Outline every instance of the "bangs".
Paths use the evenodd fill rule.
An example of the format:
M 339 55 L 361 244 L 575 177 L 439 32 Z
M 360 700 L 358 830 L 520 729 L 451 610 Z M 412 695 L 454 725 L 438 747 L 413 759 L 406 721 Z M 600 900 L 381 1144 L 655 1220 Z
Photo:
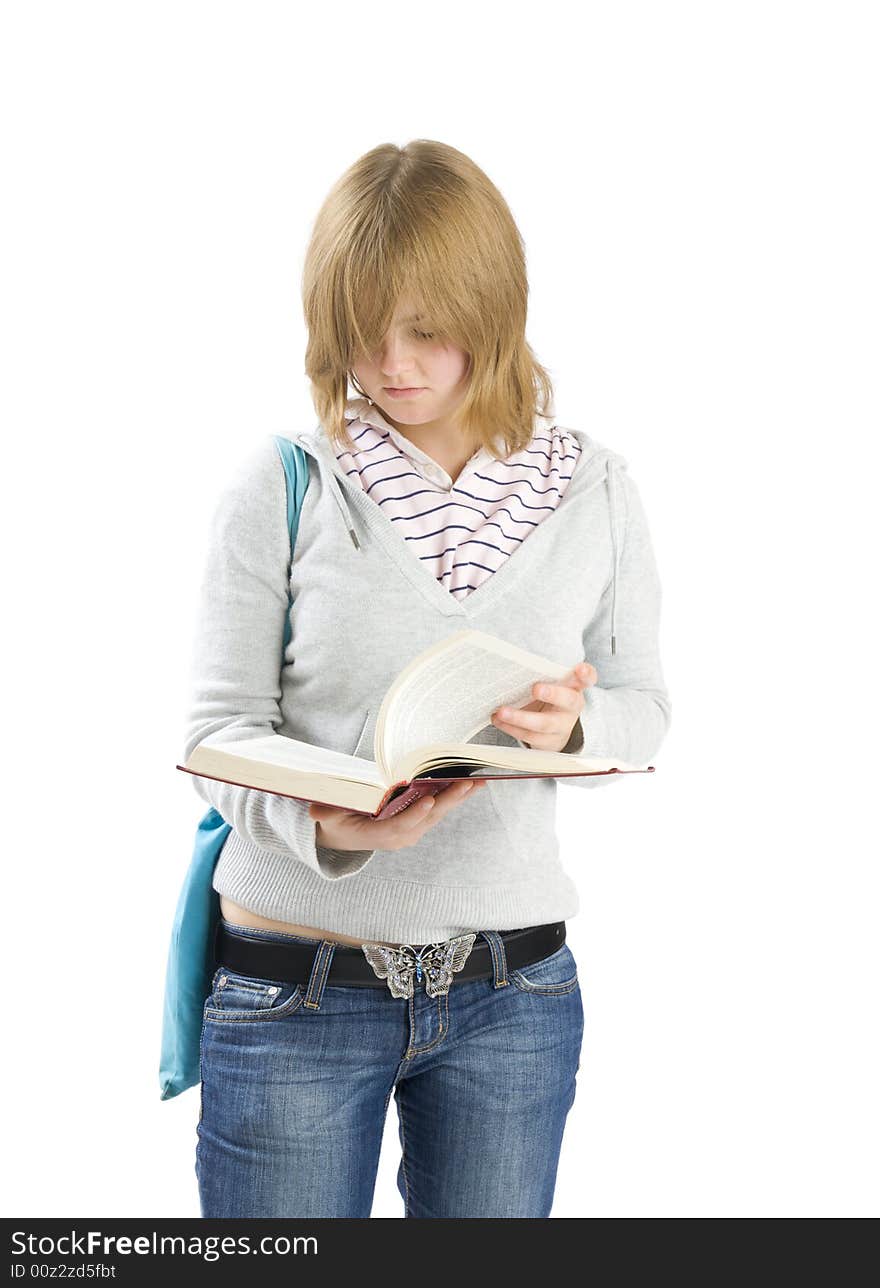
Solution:
M 473 274 L 464 255 L 454 255 L 448 246 L 435 247 L 432 227 L 410 226 L 405 229 L 391 222 L 377 238 L 373 229 L 365 247 L 356 242 L 340 251 L 336 289 L 330 305 L 336 316 L 340 344 L 349 369 L 359 356 L 377 351 L 391 324 L 398 302 L 404 298 L 412 302 L 412 315 L 409 320 L 467 351 L 480 341 L 479 311 L 465 306 L 472 297 Z

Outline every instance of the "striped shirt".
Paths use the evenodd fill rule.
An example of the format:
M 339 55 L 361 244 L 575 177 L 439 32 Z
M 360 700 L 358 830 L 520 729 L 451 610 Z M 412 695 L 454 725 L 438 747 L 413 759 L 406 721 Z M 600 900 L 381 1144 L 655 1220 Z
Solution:
M 463 467 L 455 482 L 433 459 L 391 425 L 376 406 L 361 397 L 347 402 L 346 421 L 356 451 L 338 450 L 335 456 L 347 475 L 358 478 L 365 493 L 380 506 L 412 550 L 454 597 L 461 599 L 486 581 L 560 503 L 582 449 L 575 436 L 558 426 L 536 428 L 529 446 L 500 461 L 482 445 Z

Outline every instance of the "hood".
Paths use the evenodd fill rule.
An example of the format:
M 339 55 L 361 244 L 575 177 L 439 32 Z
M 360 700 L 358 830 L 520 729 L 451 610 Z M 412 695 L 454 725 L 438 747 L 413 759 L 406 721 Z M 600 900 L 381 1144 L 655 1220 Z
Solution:
M 593 439 L 582 431 L 554 423 L 577 439 L 582 452 L 563 499 L 563 503 L 603 485 L 607 490 L 610 532 L 613 556 L 611 599 L 610 655 L 616 655 L 616 598 L 621 546 L 620 521 L 622 484 L 619 472 L 627 470 L 627 461 L 623 456 Z M 337 460 L 334 449 L 321 424 L 290 436 L 292 442 L 296 443 L 315 460 L 333 496 L 355 549 L 362 550 L 355 531 L 349 491 L 357 485 L 350 480 Z

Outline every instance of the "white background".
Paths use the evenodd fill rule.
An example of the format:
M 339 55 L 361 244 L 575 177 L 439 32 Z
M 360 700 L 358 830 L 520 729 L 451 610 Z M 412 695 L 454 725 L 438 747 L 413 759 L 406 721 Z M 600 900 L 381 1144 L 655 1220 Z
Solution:
M 876 633 L 878 253 L 876 14 L 870 4 L 773 3 L 333 5 L 246 3 L 81 3 L 9 3 L 2 8 L 2 254 L 4 650 L 3 983 L 6 1004 L 4 1213 L 19 1216 L 198 1216 L 194 1158 L 199 1091 L 161 1103 L 157 1075 L 165 962 L 174 907 L 204 804 L 175 765 L 181 746 L 195 601 L 211 512 L 231 470 L 259 436 L 312 424 L 298 281 L 311 224 L 330 185 L 361 154 L 380 143 L 432 137 L 468 152 L 505 194 L 526 242 L 531 283 L 529 341 L 555 379 L 557 416 L 625 455 L 646 507 L 664 589 L 661 647 L 674 718 L 654 774 L 598 792 L 559 791 L 560 842 L 582 899 L 569 928 L 587 1011 L 583 1059 L 558 1177 L 554 1217 L 829 1217 L 877 1215 L 877 638 Z M 373 1215 L 401 1218 L 396 1111 L 391 1102 Z

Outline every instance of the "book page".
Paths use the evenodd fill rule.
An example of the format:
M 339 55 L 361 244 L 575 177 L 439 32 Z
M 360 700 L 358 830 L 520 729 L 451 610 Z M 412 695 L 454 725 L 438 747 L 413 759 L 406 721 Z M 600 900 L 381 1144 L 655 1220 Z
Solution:
M 568 667 L 527 652 L 499 638 L 474 630 L 464 630 L 448 637 L 409 663 L 392 686 L 380 709 L 376 731 L 376 756 L 389 780 L 393 780 L 398 765 L 420 749 L 438 743 L 465 743 L 491 723 L 491 714 L 501 705 L 523 706 L 531 700 L 531 685 L 542 680 L 554 681 L 564 678 L 574 666 Z
M 202 741 L 200 747 L 221 749 L 229 755 L 290 769 L 300 774 L 323 775 L 380 786 L 384 785 L 380 768 L 373 761 L 324 748 L 285 736 L 276 734 L 244 739 L 215 734 Z
M 505 746 L 491 746 L 491 759 L 486 759 L 486 744 L 468 743 L 464 744 L 436 744 L 427 751 L 421 749 L 397 762 L 399 777 L 408 781 L 418 776 L 446 776 L 445 768 L 452 763 L 457 772 L 451 776 L 530 777 L 541 775 L 559 777 L 583 774 L 606 774 L 610 772 L 645 772 L 647 767 L 636 766 L 620 760 L 603 758 L 581 757 L 568 754 Z

